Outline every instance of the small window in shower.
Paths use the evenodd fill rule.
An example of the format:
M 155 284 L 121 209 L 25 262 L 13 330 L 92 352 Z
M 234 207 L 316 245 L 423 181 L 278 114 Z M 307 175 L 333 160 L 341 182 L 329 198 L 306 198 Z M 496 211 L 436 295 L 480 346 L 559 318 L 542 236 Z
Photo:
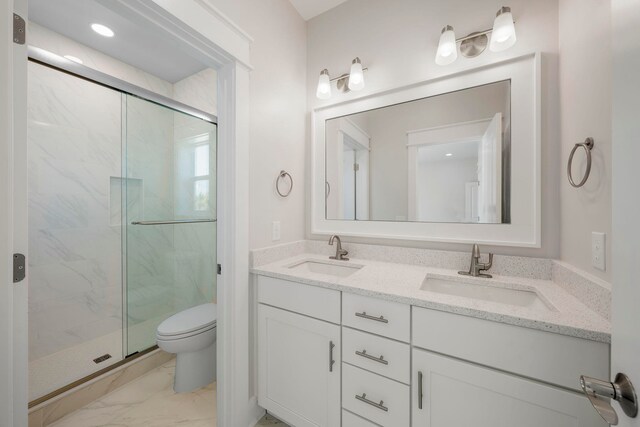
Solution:
M 212 166 L 216 160 L 212 156 L 212 140 L 208 132 L 180 140 L 177 145 L 177 179 L 176 186 L 182 190 L 176 193 L 177 216 L 190 217 L 211 217 L 213 210 L 213 201 L 210 195 L 211 191 Z

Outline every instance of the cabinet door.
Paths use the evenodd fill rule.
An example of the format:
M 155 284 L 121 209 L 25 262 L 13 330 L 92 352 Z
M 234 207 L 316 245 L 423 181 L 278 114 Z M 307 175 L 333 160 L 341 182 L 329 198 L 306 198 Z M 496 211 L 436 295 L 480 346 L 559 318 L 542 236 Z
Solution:
M 425 351 L 414 349 L 412 369 L 412 427 L 541 427 L 602 427 L 607 426 L 590 406 L 586 398 L 579 394 L 515 376 Z
M 336 325 L 261 304 L 258 306 L 258 378 L 259 384 L 258 399 L 259 405 L 287 423 L 297 427 L 335 427 L 340 425 L 340 372 L 341 368 L 340 327 Z

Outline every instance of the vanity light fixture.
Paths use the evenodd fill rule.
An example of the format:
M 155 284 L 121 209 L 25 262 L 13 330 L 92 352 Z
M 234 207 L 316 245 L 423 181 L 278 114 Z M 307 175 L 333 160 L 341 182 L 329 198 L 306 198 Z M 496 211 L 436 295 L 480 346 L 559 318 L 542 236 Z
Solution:
M 335 81 L 338 90 L 344 93 L 351 91 L 355 91 L 363 89 L 365 85 L 364 76 L 364 71 L 368 71 L 368 68 L 363 68 L 361 61 L 358 57 L 353 59 L 351 66 L 350 73 L 346 73 L 332 79 L 327 69 L 322 70 L 319 77 L 316 95 L 318 99 L 329 99 L 331 96 L 331 83 Z
M 490 51 L 499 52 L 507 49 L 514 45 L 516 41 L 516 35 L 513 17 L 509 7 L 504 6 L 496 13 L 493 28 L 478 32 L 471 33 L 464 37 L 456 39 L 452 26 L 448 25 L 444 27 L 441 34 L 435 61 L 439 65 L 449 65 L 457 59 L 457 44 L 460 43 L 460 52 L 464 57 L 473 58 L 481 54 L 489 44 Z M 492 35 L 490 43 L 488 35 Z
M 490 45 L 490 50 L 494 52 L 499 52 L 507 49 L 515 44 L 516 39 L 515 27 L 510 7 L 503 7 L 497 12 L 492 31 Z
M 451 157 L 454 155 L 451 153 L 446 153 L 445 156 L 447 157 Z
M 348 80 L 348 90 L 355 91 L 363 89 L 365 85 L 364 80 L 364 74 L 362 65 L 360 60 L 357 56 L 352 62 L 352 63 Z
M 326 69 L 321 71 L 319 78 L 316 95 L 318 99 L 329 99 L 331 96 L 331 83 L 328 70 Z
M 113 30 L 106 26 L 102 24 L 96 23 L 92 23 L 91 26 L 92 30 L 98 34 L 105 37 L 113 37 L 115 34 Z
M 446 25 L 442 30 L 437 51 L 435 62 L 439 65 L 447 65 L 453 62 L 457 59 L 457 48 L 455 34 L 452 26 Z

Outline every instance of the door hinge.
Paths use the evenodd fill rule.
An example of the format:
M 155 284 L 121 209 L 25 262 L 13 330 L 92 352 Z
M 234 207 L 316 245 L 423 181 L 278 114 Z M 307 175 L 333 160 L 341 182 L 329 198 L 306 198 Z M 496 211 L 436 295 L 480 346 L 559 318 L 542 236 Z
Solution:
M 222 272 L 222 268 L 221 264 L 217 264 L 217 273 L 219 276 Z
M 13 283 L 17 283 L 21 281 L 25 278 L 26 272 L 26 259 L 24 255 L 16 252 L 13 256 Z
M 355 163 L 354 164 L 354 171 L 357 172 L 359 171 L 359 164 Z
M 13 22 L 13 41 L 17 44 L 24 45 L 26 40 L 26 24 L 24 19 L 20 16 L 14 13 L 13 16 L 14 17 Z

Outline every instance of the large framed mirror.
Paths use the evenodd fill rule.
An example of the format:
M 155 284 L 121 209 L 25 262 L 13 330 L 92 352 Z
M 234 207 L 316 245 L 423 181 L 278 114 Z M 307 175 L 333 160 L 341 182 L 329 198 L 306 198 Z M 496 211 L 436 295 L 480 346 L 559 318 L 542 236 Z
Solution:
M 326 220 L 408 221 L 446 223 L 510 223 L 510 169 L 511 162 L 510 139 L 510 79 L 330 119 L 325 122 L 325 178 L 327 185 Z
M 540 240 L 540 55 L 532 54 L 511 60 L 454 74 L 418 84 L 320 108 L 313 112 L 313 146 L 311 232 L 316 235 L 336 233 L 348 236 L 469 243 L 474 242 L 501 245 L 539 247 Z

